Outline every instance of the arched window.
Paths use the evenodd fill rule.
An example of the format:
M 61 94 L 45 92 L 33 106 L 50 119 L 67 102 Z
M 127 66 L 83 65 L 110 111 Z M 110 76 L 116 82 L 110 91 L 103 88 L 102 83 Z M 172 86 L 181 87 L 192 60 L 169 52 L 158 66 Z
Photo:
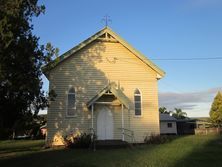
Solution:
M 71 88 L 68 93 L 67 106 L 67 116 L 74 116 L 76 108 L 76 93 L 74 88 Z
M 141 116 L 141 109 L 142 111 L 141 106 L 142 106 L 141 103 L 141 94 L 139 90 L 137 88 L 134 92 L 134 97 L 135 111 L 135 115 L 137 116 Z

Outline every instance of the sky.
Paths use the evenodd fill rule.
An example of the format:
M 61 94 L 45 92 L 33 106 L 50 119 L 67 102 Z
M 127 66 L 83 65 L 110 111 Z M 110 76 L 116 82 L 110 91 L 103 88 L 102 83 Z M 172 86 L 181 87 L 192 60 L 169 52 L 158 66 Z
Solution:
M 159 105 L 164 106 L 171 110 L 175 108 L 180 108 L 187 113 L 189 117 L 205 117 L 209 116 L 209 112 L 213 99 L 218 91 L 222 91 L 222 77 L 221 73 L 222 61 L 222 0 L 122 0 L 74 0 L 53 1 L 40 0 L 38 4 L 44 4 L 46 8 L 45 14 L 33 19 L 34 28 L 33 33 L 40 38 L 39 43 L 44 44 L 50 42 L 60 50 L 60 55 L 102 29 L 104 25 L 103 19 L 105 15 L 109 15 L 111 20 L 109 27 L 134 47 L 145 55 L 166 72 L 166 76 L 159 81 Z M 48 91 L 48 80 L 43 76 L 44 85 L 43 90 Z

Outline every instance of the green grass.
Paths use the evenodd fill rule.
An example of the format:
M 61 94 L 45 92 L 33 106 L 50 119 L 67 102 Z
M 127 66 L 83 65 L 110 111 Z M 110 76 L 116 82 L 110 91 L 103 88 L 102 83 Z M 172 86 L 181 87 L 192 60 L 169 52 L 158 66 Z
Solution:
M 11 140 L 6 140 L 8 141 L 0 141 L 0 160 L 2 159 L 9 158 L 22 155 L 28 154 L 36 152 L 43 151 L 44 141 L 42 140 L 19 140 L 15 141 Z
M 138 166 L 145 167 L 143 166 L 154 167 L 181 167 L 192 166 L 196 167 L 201 166 L 201 167 L 214 166 L 222 166 L 221 156 L 222 154 L 222 136 L 185 136 L 183 137 L 179 137 L 169 143 L 158 145 L 148 145 L 136 146 L 132 148 L 107 150 L 98 150 L 94 152 L 90 150 L 72 149 L 42 149 L 43 141 L 0 141 L 0 166 L 38 166 L 91 166 L 116 166 L 120 167 L 125 166 L 130 166 L 134 167 Z

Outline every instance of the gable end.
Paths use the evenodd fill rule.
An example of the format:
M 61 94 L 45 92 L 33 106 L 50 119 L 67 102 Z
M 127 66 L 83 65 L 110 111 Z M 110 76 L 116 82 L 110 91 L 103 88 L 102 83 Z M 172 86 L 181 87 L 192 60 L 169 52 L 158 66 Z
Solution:
M 107 42 L 120 43 L 127 49 L 131 52 L 139 59 L 154 70 L 155 71 L 157 72 L 157 79 L 158 79 L 162 78 L 165 74 L 166 73 L 162 70 L 141 53 L 135 49 L 123 39 L 109 28 L 107 26 L 100 31 L 95 34 L 89 38 L 85 40 L 78 45 L 74 47 L 57 58 L 43 67 L 42 68 L 43 72 L 47 77 L 49 72 L 49 71 L 55 67 L 69 57 L 78 51 L 91 43 L 96 40 L 97 41 Z

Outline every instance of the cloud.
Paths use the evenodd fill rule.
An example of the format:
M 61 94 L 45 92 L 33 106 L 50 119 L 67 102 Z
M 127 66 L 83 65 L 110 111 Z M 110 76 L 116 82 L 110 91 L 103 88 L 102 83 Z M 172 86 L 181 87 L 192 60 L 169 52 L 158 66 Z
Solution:
M 180 108 L 184 110 L 192 110 L 204 103 L 208 103 L 211 104 L 213 99 L 215 96 L 217 92 L 222 90 L 222 87 L 215 87 L 217 88 L 213 88 L 206 90 L 194 92 L 179 93 L 171 92 L 160 92 L 159 95 L 159 105 L 168 108 L 169 110 L 173 110 L 175 108 Z
M 187 9 L 199 9 L 219 7 L 221 4 L 222 6 L 222 1 L 220 0 L 189 0 L 185 1 L 185 4 L 184 4 Z
M 192 0 L 189 2 L 195 6 L 205 6 L 214 5 L 221 4 L 221 0 Z

